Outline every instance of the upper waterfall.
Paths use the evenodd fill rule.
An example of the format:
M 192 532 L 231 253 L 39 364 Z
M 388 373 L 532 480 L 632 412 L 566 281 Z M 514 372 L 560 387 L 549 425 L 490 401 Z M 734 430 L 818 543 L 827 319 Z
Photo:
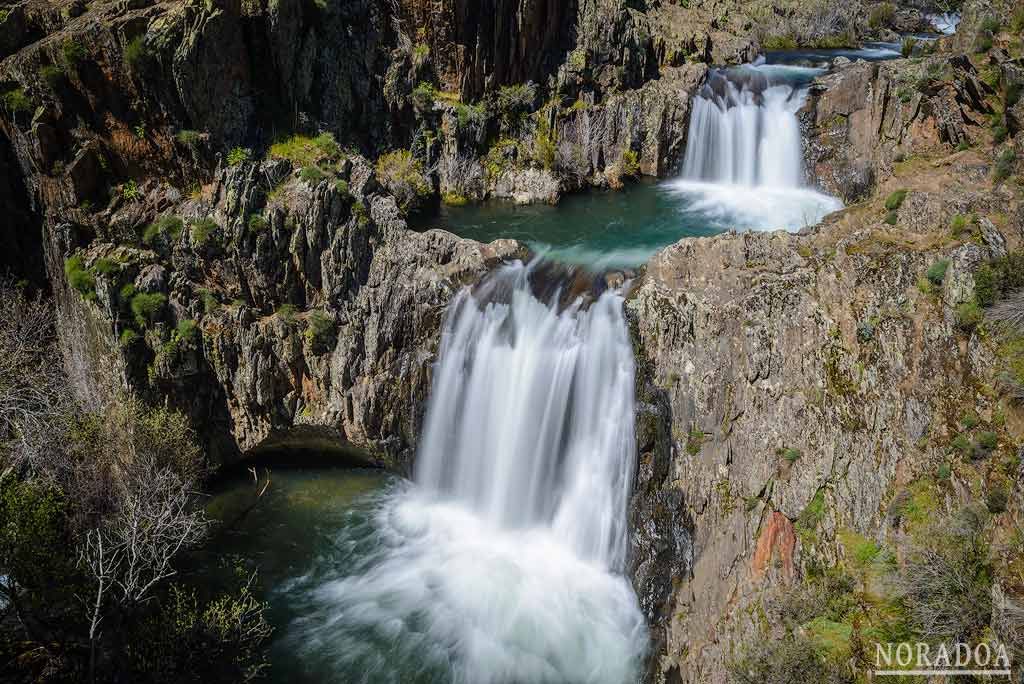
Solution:
M 805 184 L 799 123 L 796 114 L 804 102 L 806 91 L 785 83 L 773 83 L 763 71 L 751 69 L 731 72 L 713 72 L 699 94 L 694 100 L 683 172 L 687 179 L 755 186 L 798 187 Z
M 711 71 L 706 83 L 694 98 L 681 177 L 670 184 L 674 189 L 686 195 L 699 208 L 723 223 L 738 228 L 795 230 L 818 221 L 826 214 L 842 207 L 840 200 L 814 190 L 808 180 L 803 161 L 802 138 L 798 113 L 805 103 L 808 82 L 822 70 L 804 67 L 758 64 Z

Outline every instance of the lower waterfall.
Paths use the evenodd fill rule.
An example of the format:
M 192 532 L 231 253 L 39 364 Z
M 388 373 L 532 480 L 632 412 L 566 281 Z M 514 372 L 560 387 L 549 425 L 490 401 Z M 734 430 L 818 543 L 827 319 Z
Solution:
M 817 222 L 826 214 L 842 208 L 841 201 L 808 187 L 803 161 L 801 130 L 797 115 L 806 100 L 806 83 L 822 71 L 812 68 L 758 64 L 712 71 L 702 89 L 694 99 L 681 178 L 671 183 L 675 189 L 692 197 L 695 207 L 738 228 L 795 230 Z
M 627 508 L 635 460 L 634 413 L 634 362 L 619 291 L 609 290 L 584 298 L 566 296 L 567 282 L 542 299 L 533 281 L 542 279 L 536 263 L 505 265 L 473 291 L 465 290 L 449 308 L 413 480 L 382 497 L 371 520 L 354 526 L 335 543 L 363 557 L 354 573 L 311 583 L 308 617 L 289 627 L 290 642 L 313 658 L 331 658 L 348 681 L 376 682 L 547 683 L 621 684 L 636 681 L 647 640 L 645 621 L 624 570 L 627 541 Z

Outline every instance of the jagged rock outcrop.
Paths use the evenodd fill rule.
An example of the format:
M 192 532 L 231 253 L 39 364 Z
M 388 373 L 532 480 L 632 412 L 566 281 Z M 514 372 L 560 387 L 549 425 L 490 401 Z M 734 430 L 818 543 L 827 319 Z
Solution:
M 860 62 L 821 77 L 812 84 L 809 98 L 800 115 L 804 128 L 806 165 L 811 175 L 824 190 L 849 202 L 862 198 L 869 192 L 877 178 L 891 174 L 894 163 L 912 156 L 936 154 L 976 142 L 992 111 L 986 98 L 994 91 L 980 80 L 974 67 L 966 56 L 938 55 L 917 63 L 901 60 L 879 63 Z
M 294 176 L 284 160 L 223 169 L 203 197 L 176 199 L 172 189 L 159 202 L 165 217 L 173 214 L 184 222 L 149 236 L 146 245 L 93 241 L 83 253 L 83 266 L 95 274 L 95 294 L 63 288 L 60 305 L 63 341 L 70 357 L 88 360 L 82 365 L 98 369 L 122 366 L 125 387 L 184 409 L 209 440 L 215 461 L 223 463 L 260 449 L 311 447 L 326 450 L 360 447 L 374 463 L 406 471 L 422 417 L 446 303 L 464 285 L 474 282 L 494 264 L 522 253 L 518 244 L 508 240 L 483 245 L 440 231 L 408 231 L 392 198 L 378 193 L 371 169 L 357 159 L 343 179 L 356 195 L 334 181 L 307 182 Z M 125 215 L 141 209 L 128 203 L 110 214 L 110 224 L 131 223 Z M 94 374 L 82 377 L 84 392 L 109 385 Z M 138 293 L 162 297 L 151 311 L 142 309 Z M 63 330 L 91 329 L 89 336 L 65 335 Z M 265 188 L 278 187 L 270 200 Z
M 637 538 L 641 558 L 658 558 L 662 568 L 673 567 L 670 597 L 654 613 L 661 616 L 667 635 L 652 681 L 720 683 L 745 644 L 781 635 L 782 625 L 772 614 L 773 598 L 791 590 L 813 563 L 833 563 L 842 549 L 835 537 L 842 528 L 876 538 L 897 534 L 885 513 L 894 494 L 911 480 L 932 474 L 948 457 L 959 417 L 969 411 L 992 417 L 998 398 L 984 388 L 993 386 L 998 366 L 992 341 L 959 326 L 956 307 L 972 298 L 976 266 L 1022 242 L 1020 218 L 1002 232 L 982 219 L 977 236 L 948 237 L 950 216 L 1019 213 L 1019 202 L 1008 189 L 976 190 L 969 176 L 925 163 L 892 179 L 873 200 L 842 212 L 806 234 L 748 233 L 684 240 L 654 256 L 626 306 L 635 328 L 637 355 L 651 395 L 664 397 L 663 409 L 646 412 L 667 422 L 640 434 L 670 434 L 670 455 L 652 459 L 653 448 L 642 450 L 637 507 L 645 513 Z M 883 222 L 885 192 L 897 183 L 910 190 L 893 228 Z M 926 270 L 943 259 L 949 264 L 938 291 L 921 285 Z M 813 528 L 795 536 L 793 526 L 813 501 L 822 515 Z M 944 505 L 955 506 L 967 481 L 955 484 Z M 692 547 L 672 542 L 689 537 Z

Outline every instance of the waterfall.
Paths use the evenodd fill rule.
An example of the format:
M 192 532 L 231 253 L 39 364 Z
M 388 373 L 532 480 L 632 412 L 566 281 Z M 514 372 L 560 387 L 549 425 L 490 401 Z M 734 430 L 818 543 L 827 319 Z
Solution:
M 694 99 L 681 178 L 671 184 L 675 190 L 688 196 L 694 207 L 704 212 L 722 227 L 795 230 L 818 221 L 826 214 L 841 208 L 841 201 L 808 187 L 803 161 L 802 139 L 798 114 L 806 99 L 806 84 L 822 70 L 802 67 L 757 64 L 710 72 L 707 82 Z
M 755 72 L 754 78 L 730 79 L 720 74 L 713 74 L 694 101 L 682 176 L 692 180 L 753 186 L 763 185 L 795 188 L 803 185 L 804 177 L 800 131 L 796 113 L 803 104 L 806 91 L 785 84 L 769 85 L 766 78 Z
M 586 310 L 579 298 L 560 311 L 556 293 L 547 303 L 536 298 L 529 288 L 530 268 L 517 263 L 502 270 L 477 294 L 462 293 L 444 334 L 441 356 L 417 462 L 416 481 L 462 502 L 499 528 L 546 527 L 581 556 L 597 560 L 619 570 L 625 558 L 627 502 L 634 460 L 634 365 L 619 293 L 607 290 Z
M 569 296 L 570 283 L 562 276 L 547 297 L 537 293 L 544 266 L 515 263 L 502 267 L 474 290 L 464 290 L 448 309 L 413 482 L 395 489 L 380 501 L 372 522 L 340 536 L 335 545 L 366 556 L 345 576 L 317 580 L 309 592 L 308 619 L 289 628 L 289 642 L 313 668 L 326 662 L 353 682 L 454 682 L 460 684 L 622 684 L 636 680 L 647 642 L 645 621 L 624 570 L 627 542 L 627 508 L 635 460 L 633 356 L 624 318 L 622 293 L 613 289 L 583 297 Z

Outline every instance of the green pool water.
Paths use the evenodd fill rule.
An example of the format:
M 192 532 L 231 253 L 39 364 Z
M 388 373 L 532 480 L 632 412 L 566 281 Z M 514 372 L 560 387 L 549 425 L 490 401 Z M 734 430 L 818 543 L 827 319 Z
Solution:
M 507 201 L 493 201 L 460 207 L 441 207 L 439 215 L 417 219 L 413 226 L 419 229 L 442 228 L 461 236 L 485 242 L 500 238 L 513 238 L 527 243 L 535 250 L 563 262 L 598 267 L 634 267 L 643 263 L 657 250 L 684 237 L 713 235 L 729 227 L 733 223 L 728 216 L 714 217 L 691 207 L 669 183 L 642 181 L 619 191 L 593 191 L 565 196 L 556 207 L 543 204 L 521 206 Z
M 304 653 L 294 644 L 295 626 L 311 615 L 310 589 L 329 578 L 351 572 L 365 555 L 374 551 L 371 531 L 374 508 L 380 496 L 402 481 L 381 471 L 305 464 L 301 467 L 271 467 L 271 485 L 261 499 L 255 499 L 264 475 L 262 468 L 258 487 L 248 472 L 240 472 L 219 484 L 207 506 L 209 516 L 220 523 L 198 561 L 194 580 L 207 587 L 231 586 L 234 566 L 240 562 L 244 567 L 258 569 L 257 596 L 268 603 L 267 619 L 274 629 L 269 655 L 271 666 L 265 681 L 276 683 L 317 683 L 359 681 L 354 675 L 340 670 L 335 662 Z

